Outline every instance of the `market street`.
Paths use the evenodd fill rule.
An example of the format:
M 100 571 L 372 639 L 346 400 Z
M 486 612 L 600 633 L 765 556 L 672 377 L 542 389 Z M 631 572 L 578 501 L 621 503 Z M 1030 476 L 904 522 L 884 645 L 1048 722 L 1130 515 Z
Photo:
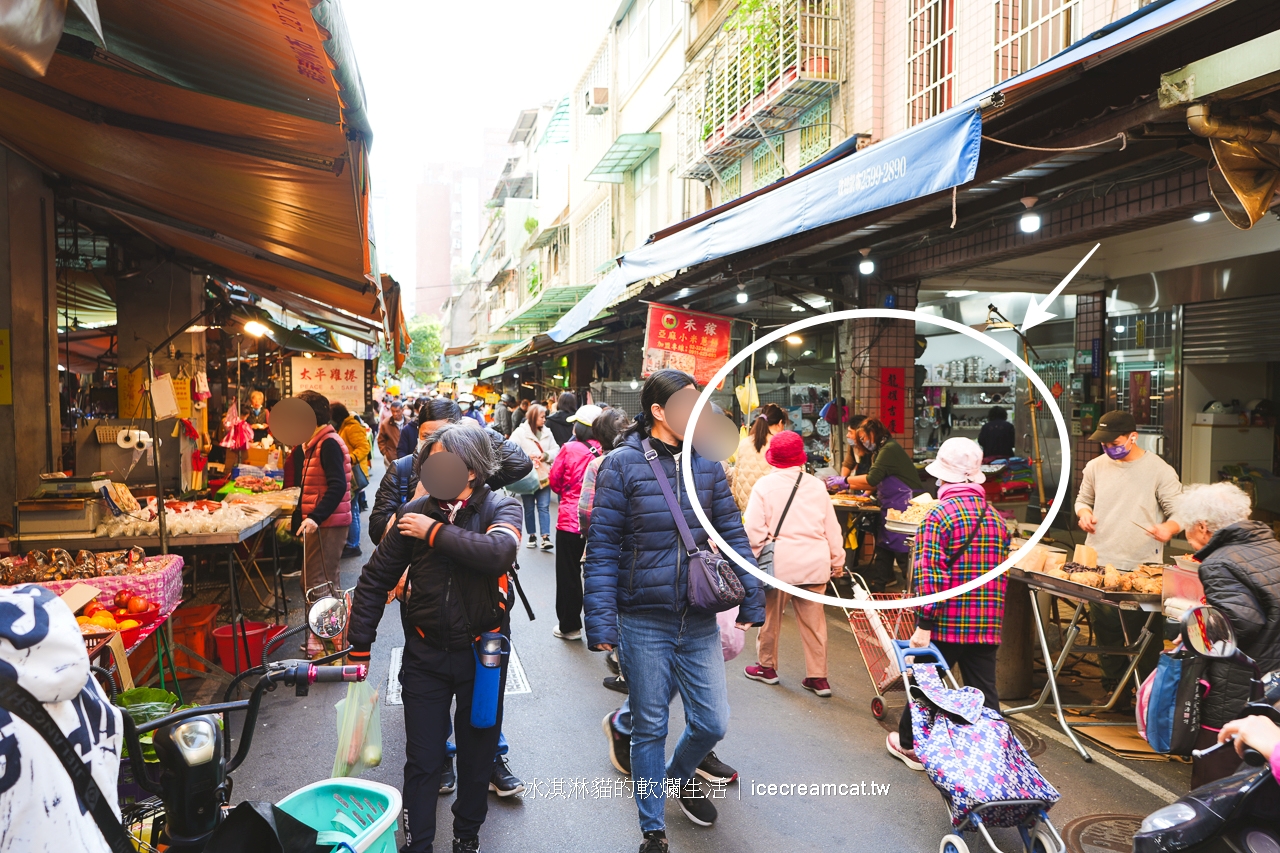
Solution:
M 694 827 L 669 803 L 667 828 L 675 851 L 868 851 L 933 853 L 950 826 L 942 799 L 923 774 L 910 771 L 885 753 L 883 728 L 868 712 L 872 694 L 864 666 L 841 613 L 828 609 L 832 699 L 820 699 L 801 689 L 794 674 L 803 669 L 802 652 L 792 616 L 788 615 L 782 639 L 781 684 L 771 687 L 744 679 L 741 667 L 753 662 L 754 631 L 740 657 L 727 664 L 732 723 L 716 754 L 739 771 L 742 782 L 728 785 L 715 828 Z M 527 785 L 524 795 L 501 800 L 493 794 L 481 841 L 486 853 L 535 853 L 572 849 L 590 853 L 628 850 L 634 846 L 635 801 L 614 795 L 614 783 L 622 778 L 610 765 L 600 721 L 622 698 L 600 685 L 607 672 L 601 655 L 554 637 L 554 554 L 520 549 L 521 580 L 538 619 L 531 624 L 518 603 L 513 617 L 513 643 L 530 692 L 507 695 L 503 730 L 510 744 L 510 767 Z M 287 690 L 268 698 L 250 758 L 235 775 L 238 798 L 278 800 L 307 780 L 326 777 L 332 765 L 333 704 L 344 694 L 341 685 L 314 685 L 308 698 L 295 700 Z M 1129 815 L 1136 821 L 1166 802 L 1102 765 L 1108 754 L 1094 747 L 1101 759 L 1087 765 L 1068 747 L 1031 732 L 1014 720 L 1040 768 L 1064 796 L 1049 814 L 1060 831 L 1079 816 Z M 383 764 L 363 777 L 399 787 L 403 777 L 403 705 L 383 706 Z M 385 613 L 374 650 L 371 678 L 384 692 L 392 650 L 403 642 L 394 604 Z M 1179 796 L 1187 790 L 1189 774 L 1185 764 L 1111 760 Z M 372 548 L 366 538 L 363 558 L 342 561 L 342 584 L 352 586 Z M 1075 853 L 1105 853 L 1130 849 L 1127 835 L 1114 848 L 1086 838 L 1085 846 L 1068 846 Z M 452 796 L 441 796 L 436 840 L 447 837 Z M 799 795 L 799 785 L 837 785 L 837 794 Z M 996 830 L 995 837 L 1018 849 L 1014 830 Z M 670 729 L 673 737 L 683 726 L 677 700 Z M 889 720 L 896 721 L 902 693 L 890 699 Z M 975 834 L 966 838 L 975 852 L 988 849 Z M 858 788 L 840 797 L 838 785 Z M 1036 718 L 1047 726 L 1048 714 Z

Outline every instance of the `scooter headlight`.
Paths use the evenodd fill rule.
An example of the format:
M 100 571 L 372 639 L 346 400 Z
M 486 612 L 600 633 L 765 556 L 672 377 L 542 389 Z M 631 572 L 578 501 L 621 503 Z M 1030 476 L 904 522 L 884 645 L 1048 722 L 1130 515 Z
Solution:
M 1187 822 L 1197 817 L 1197 812 L 1190 804 L 1178 802 L 1157 810 L 1149 815 L 1142 821 L 1139 832 L 1146 833 L 1168 829 Z
M 177 746 L 186 764 L 191 767 L 205 764 L 213 759 L 216 742 L 214 727 L 210 721 L 198 718 L 182 723 L 173 729 L 171 735 L 172 742 Z

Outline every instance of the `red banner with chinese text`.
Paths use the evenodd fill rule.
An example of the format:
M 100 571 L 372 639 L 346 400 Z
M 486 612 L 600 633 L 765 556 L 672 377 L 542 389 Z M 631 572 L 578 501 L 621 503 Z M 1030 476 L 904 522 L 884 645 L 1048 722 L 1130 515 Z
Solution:
M 905 405 L 905 368 L 882 368 L 880 372 L 880 419 L 887 429 L 895 436 L 899 436 L 903 433 Z
M 732 317 L 685 310 L 656 303 L 649 303 L 642 374 L 646 378 L 658 369 L 671 368 L 682 370 L 692 375 L 698 385 L 706 385 L 728 360 L 730 349 L 730 334 Z

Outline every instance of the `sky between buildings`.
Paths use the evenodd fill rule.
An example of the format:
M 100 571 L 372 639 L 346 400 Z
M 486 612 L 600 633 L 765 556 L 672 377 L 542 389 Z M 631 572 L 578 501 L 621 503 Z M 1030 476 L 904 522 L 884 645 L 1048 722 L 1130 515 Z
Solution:
M 429 164 L 480 164 L 485 127 L 509 130 L 522 110 L 565 95 L 603 38 L 616 0 L 346 0 L 342 3 L 364 83 L 374 135 L 371 158 L 374 201 L 372 214 L 381 271 L 393 275 L 411 294 L 415 284 L 414 188 Z

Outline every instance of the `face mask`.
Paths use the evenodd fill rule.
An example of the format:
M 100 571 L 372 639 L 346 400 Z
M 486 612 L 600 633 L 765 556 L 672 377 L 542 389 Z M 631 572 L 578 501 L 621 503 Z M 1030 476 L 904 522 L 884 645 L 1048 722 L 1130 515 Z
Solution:
M 1119 447 L 1109 444 L 1103 445 L 1104 451 L 1108 457 L 1114 460 L 1119 460 L 1124 458 L 1129 455 L 1131 448 L 1126 444 Z
M 458 408 L 464 413 L 470 410 L 470 403 L 460 403 Z
M 856 438 L 846 437 L 846 443 L 852 447 L 856 447 L 858 442 Z
M 866 450 L 870 451 L 874 451 L 876 448 L 876 444 L 872 441 L 863 440 L 861 443 Z

